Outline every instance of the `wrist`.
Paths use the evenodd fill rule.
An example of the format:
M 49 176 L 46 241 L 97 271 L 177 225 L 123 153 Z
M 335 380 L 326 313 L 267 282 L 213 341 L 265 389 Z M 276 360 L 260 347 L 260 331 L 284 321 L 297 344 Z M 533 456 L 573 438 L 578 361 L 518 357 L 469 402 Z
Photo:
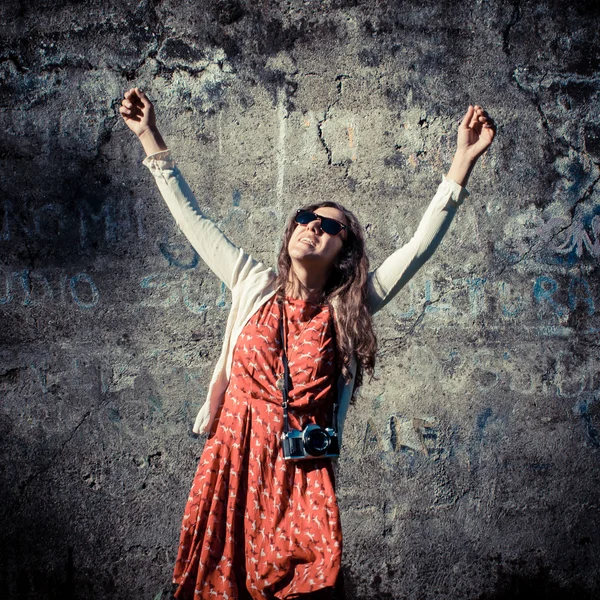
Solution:
M 477 160 L 477 157 L 473 157 L 469 155 L 464 151 L 457 150 L 454 155 L 452 162 L 452 165 L 461 168 L 469 170 L 471 169 Z
M 160 134 L 156 126 L 148 126 L 138 133 L 137 136 L 140 141 L 147 139 L 155 138 Z
M 137 136 L 148 156 L 168 149 L 161 135 L 156 126 L 150 126 L 144 130 Z
M 468 181 L 472 170 L 475 164 L 476 160 L 459 151 L 457 151 L 452 162 L 450 169 L 446 177 L 465 187 Z

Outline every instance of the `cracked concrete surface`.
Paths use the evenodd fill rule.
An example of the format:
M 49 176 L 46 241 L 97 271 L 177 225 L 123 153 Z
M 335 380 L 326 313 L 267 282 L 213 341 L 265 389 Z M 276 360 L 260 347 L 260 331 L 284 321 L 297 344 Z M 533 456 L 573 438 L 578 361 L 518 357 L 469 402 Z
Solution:
M 468 102 L 485 105 L 498 123 L 498 139 L 472 175 L 467 198 L 437 253 L 376 319 L 380 351 L 376 376 L 361 389 L 349 414 L 336 480 L 344 530 L 344 568 L 348 600 L 399 598 L 498 600 L 505 598 L 596 598 L 599 593 L 598 453 L 600 449 L 600 290 L 597 277 L 600 258 L 600 87 L 600 14 L 595 3 L 528 2 L 362 2 L 339 0 L 254 3 L 243 0 L 7 3 L 0 5 L 0 159 L 2 166 L 0 209 L 0 336 L 1 594 L 3 598 L 166 598 L 182 509 L 204 440 L 191 434 L 191 423 L 204 397 L 227 317 L 229 296 L 178 232 L 141 162 L 142 153 L 116 114 L 122 91 L 141 86 L 155 102 L 161 128 L 201 206 L 235 242 L 274 265 L 281 228 L 297 205 L 332 198 L 350 206 L 364 224 L 373 268 L 409 239 L 452 156 L 456 127 Z

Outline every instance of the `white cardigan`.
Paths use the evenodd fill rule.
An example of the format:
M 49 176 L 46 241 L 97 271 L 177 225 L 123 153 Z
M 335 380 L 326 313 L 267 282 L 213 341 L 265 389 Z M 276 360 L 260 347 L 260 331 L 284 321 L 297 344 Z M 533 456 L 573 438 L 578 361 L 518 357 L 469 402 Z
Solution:
M 234 350 L 239 334 L 252 316 L 275 292 L 276 272 L 231 243 L 212 221 L 203 215 L 193 194 L 167 150 L 147 157 L 144 162 L 155 178 L 159 189 L 178 225 L 203 260 L 232 292 L 231 310 L 228 317 L 222 349 L 211 380 L 206 401 L 197 415 L 193 429 L 195 433 L 208 432 L 222 403 L 230 376 Z M 457 207 L 468 194 L 467 190 L 445 176 L 411 240 L 386 259 L 383 264 L 369 274 L 369 299 L 371 312 L 375 313 L 388 303 L 434 252 L 451 223 Z M 338 434 L 341 440 L 344 422 L 352 395 L 357 364 L 354 360 L 351 366 L 352 378 L 349 382 L 340 377 L 338 384 Z

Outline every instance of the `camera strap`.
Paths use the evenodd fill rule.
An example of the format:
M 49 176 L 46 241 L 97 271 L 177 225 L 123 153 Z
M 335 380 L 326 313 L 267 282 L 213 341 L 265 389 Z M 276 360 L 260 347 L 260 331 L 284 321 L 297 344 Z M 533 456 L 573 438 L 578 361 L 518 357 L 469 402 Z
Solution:
M 278 302 L 280 309 L 279 328 L 282 353 L 283 373 L 276 382 L 277 389 L 281 390 L 283 398 L 282 403 L 284 427 L 284 434 L 289 432 L 288 406 L 289 402 L 289 385 L 290 379 L 288 362 L 286 350 L 287 346 L 287 340 L 284 329 L 285 310 L 282 302 Z M 332 427 L 337 433 L 337 415 L 338 411 L 337 392 L 337 388 L 333 405 L 333 410 Z M 338 385 L 334 380 L 333 385 Z
M 286 351 L 286 338 L 284 330 L 284 312 L 283 303 L 279 302 L 280 308 L 279 328 L 282 352 L 283 373 L 279 378 L 276 385 L 278 389 L 282 391 L 283 400 L 282 402 L 284 426 L 284 433 L 289 433 L 288 405 L 289 381 L 289 369 Z

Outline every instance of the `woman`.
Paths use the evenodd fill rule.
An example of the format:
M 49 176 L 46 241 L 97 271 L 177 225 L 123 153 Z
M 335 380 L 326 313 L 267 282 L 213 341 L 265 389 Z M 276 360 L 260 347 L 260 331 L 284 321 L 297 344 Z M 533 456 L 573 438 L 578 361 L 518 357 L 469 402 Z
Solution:
M 423 217 L 414 237 L 369 275 L 362 231 L 354 215 L 338 203 L 326 202 L 302 208 L 287 224 L 276 273 L 232 244 L 199 209 L 194 196 L 180 174 L 156 126 L 153 105 L 137 87 L 126 92 L 119 111 L 127 125 L 139 138 L 147 155 L 144 163 L 151 171 L 168 206 L 181 229 L 206 263 L 231 290 L 232 302 L 222 350 L 209 388 L 208 397 L 197 417 L 193 431 L 209 433 L 184 514 L 174 578 L 175 598 L 331 598 L 340 570 L 342 539 L 330 457 L 337 455 L 346 411 L 355 385 L 360 384 L 362 373 L 373 372 L 376 344 L 370 317 L 390 300 L 434 251 L 467 193 L 463 188 L 476 161 L 495 138 L 495 124 L 479 106 L 469 107 L 459 127 L 457 149 L 452 166 Z

